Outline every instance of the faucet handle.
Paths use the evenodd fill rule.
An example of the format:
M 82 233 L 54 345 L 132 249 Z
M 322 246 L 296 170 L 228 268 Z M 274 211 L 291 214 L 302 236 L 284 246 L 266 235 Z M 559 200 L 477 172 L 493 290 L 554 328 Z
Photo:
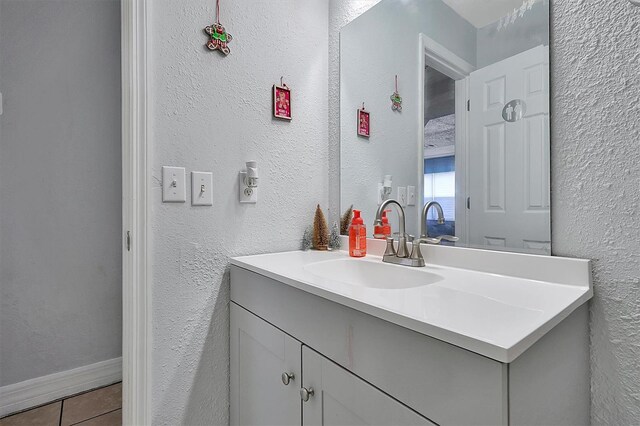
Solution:
M 422 241 L 422 239 L 418 238 L 420 239 L 413 240 L 412 245 L 412 250 L 410 255 L 410 259 L 414 260 L 418 260 L 423 259 L 423 256 L 421 252 L 420 245 Z
M 394 256 L 396 255 L 396 251 L 394 245 L 394 239 L 391 237 L 387 237 L 386 240 L 387 243 L 386 248 L 384 255 L 385 256 Z

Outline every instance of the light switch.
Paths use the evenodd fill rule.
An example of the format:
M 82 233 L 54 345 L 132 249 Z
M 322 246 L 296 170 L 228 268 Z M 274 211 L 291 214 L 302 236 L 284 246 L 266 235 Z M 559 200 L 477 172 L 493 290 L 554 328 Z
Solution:
M 398 187 L 398 199 L 397 201 L 401 204 L 402 208 L 407 206 L 407 188 L 405 187 Z
M 192 206 L 213 206 L 212 187 L 212 173 L 208 172 L 191 172 L 192 188 Z
M 410 206 L 415 206 L 416 204 L 416 190 L 415 186 L 408 186 L 407 189 L 407 205 Z
M 186 202 L 186 187 L 185 168 L 179 167 L 172 167 L 162 166 L 163 202 Z

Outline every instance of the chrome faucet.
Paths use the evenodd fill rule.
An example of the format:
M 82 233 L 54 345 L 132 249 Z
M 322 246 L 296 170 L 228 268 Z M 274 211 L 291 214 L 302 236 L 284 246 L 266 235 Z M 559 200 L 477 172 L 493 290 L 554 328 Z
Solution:
M 427 216 L 429 211 L 433 206 L 435 208 L 438 216 L 437 223 L 441 225 L 445 223 L 444 215 L 442 207 L 437 201 L 431 201 L 426 203 L 422 211 L 421 220 L 421 233 L 420 238 L 415 239 L 412 244 L 412 251 L 410 257 L 413 261 L 421 265 L 418 266 L 424 266 L 425 262 L 420 249 L 420 243 L 436 244 L 440 244 L 442 240 L 450 241 L 453 242 L 458 241 L 458 237 L 448 235 L 444 235 L 433 238 L 428 236 Z
M 391 263 L 408 266 L 424 266 L 424 260 L 422 265 L 415 262 L 410 258 L 407 243 L 405 216 L 403 208 L 401 204 L 395 200 L 391 199 L 382 202 L 377 211 L 375 220 L 374 227 L 382 224 L 382 214 L 387 207 L 391 204 L 395 206 L 398 213 L 399 221 L 399 237 L 397 251 L 394 245 L 394 240 L 392 237 L 388 237 L 386 250 L 383 256 L 383 262 Z
M 437 223 L 441 225 L 445 223 L 444 214 L 442 207 L 438 202 L 434 201 L 430 201 L 425 204 L 422 211 L 421 220 L 421 233 L 420 238 L 428 238 L 428 233 L 427 216 L 429 211 L 431 207 L 435 208 L 438 216 Z

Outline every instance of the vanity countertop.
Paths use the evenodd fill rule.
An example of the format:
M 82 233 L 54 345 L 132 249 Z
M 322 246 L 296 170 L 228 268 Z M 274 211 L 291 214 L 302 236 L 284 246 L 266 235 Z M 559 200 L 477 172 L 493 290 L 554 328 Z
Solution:
M 350 258 L 346 251 L 321 252 L 315 251 L 298 251 L 238 257 L 232 259 L 232 264 L 324 298 L 496 360 L 509 364 L 573 311 L 592 297 L 590 262 L 585 260 L 437 246 L 426 246 L 423 251 L 428 265 L 422 269 L 383 263 L 381 257 L 372 255 L 359 259 Z M 356 285 L 350 280 L 357 279 L 359 275 L 380 277 L 390 285 L 378 286 Z M 380 252 L 382 245 L 372 240 L 369 251 Z M 424 285 L 415 285 L 421 278 L 424 274 Z

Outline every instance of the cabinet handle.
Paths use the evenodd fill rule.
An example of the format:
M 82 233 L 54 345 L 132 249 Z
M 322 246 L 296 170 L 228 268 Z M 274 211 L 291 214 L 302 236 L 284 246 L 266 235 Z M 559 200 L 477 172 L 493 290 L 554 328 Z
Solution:
M 285 386 L 289 384 L 291 380 L 295 380 L 295 375 L 294 373 L 290 373 L 284 372 L 283 374 L 282 372 L 281 379 L 282 381 Z
M 314 395 L 314 389 L 311 387 L 308 389 L 304 387 L 303 386 L 300 390 L 300 394 L 302 401 L 306 402 L 308 401 L 310 397 Z

